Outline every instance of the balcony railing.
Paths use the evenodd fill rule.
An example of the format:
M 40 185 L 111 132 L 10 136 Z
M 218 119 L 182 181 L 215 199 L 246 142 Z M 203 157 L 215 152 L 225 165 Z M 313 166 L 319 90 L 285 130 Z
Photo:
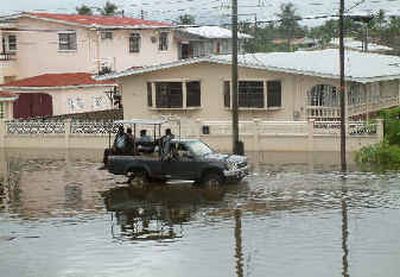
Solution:
M 371 100 L 366 103 L 364 102 L 355 104 L 351 104 L 347 106 L 347 117 L 353 117 L 370 113 L 379 111 L 379 110 L 396 106 L 400 104 L 399 95 L 392 95 Z M 308 106 L 307 109 L 309 119 L 322 120 L 336 120 L 340 119 L 340 107 L 311 106 Z
M 2 52 L 1 54 L 0 52 L 0 61 L 8 61 L 15 60 L 15 53 L 6 53 Z

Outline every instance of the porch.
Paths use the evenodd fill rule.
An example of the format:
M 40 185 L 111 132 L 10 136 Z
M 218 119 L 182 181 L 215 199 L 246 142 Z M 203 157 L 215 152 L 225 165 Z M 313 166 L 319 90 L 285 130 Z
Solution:
M 370 114 L 373 114 L 383 109 L 396 107 L 400 105 L 400 93 L 399 80 L 387 81 L 369 84 L 362 84 L 352 83 L 348 84 L 346 91 L 346 114 L 349 119 L 368 119 Z M 340 120 L 340 95 L 338 89 L 331 85 L 320 84 L 315 86 L 309 91 L 307 93 L 307 104 L 306 108 L 307 112 L 307 118 L 319 121 L 324 120 Z

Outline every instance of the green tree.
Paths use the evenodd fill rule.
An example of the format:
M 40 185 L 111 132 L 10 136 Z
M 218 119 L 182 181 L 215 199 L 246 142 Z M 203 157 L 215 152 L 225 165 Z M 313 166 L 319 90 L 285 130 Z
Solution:
M 106 16 L 113 16 L 118 15 L 119 11 L 118 10 L 118 6 L 115 4 L 111 2 L 107 1 L 103 8 L 100 9 L 100 11 L 101 15 Z
M 303 29 L 300 26 L 298 21 L 302 18 L 296 14 L 296 9 L 292 3 L 288 3 L 286 4 L 282 4 L 280 8 L 280 13 L 277 14 L 277 15 L 279 19 L 279 23 L 278 27 L 280 28 L 284 35 L 284 36 L 287 40 L 287 49 L 288 51 L 292 51 L 292 46 L 291 44 L 292 40 L 297 33 Z
M 82 6 L 76 7 L 76 12 L 80 15 L 93 15 L 93 11 L 92 10 L 89 6 L 85 5 L 80 5 Z
M 178 23 L 182 25 L 194 25 L 195 23 L 195 17 L 193 15 L 187 14 L 183 14 L 185 15 L 180 15 L 178 19 Z

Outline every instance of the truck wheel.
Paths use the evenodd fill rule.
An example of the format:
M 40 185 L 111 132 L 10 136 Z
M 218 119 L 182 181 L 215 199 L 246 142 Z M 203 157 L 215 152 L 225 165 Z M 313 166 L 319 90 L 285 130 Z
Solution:
M 149 187 L 148 186 L 150 182 L 146 171 L 144 170 L 132 170 L 134 171 L 129 171 L 127 175 L 129 179 L 128 181 L 130 185 L 141 188 Z
M 212 172 L 214 173 L 206 173 L 202 179 L 201 184 L 204 188 L 213 189 L 220 188 L 220 187 L 223 183 L 223 179 L 220 174 L 216 173 Z

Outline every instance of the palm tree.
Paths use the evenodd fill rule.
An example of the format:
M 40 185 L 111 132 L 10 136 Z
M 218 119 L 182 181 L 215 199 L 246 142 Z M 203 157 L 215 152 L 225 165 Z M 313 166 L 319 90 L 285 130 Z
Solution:
M 279 19 L 279 28 L 284 32 L 287 39 L 288 52 L 292 50 L 291 43 L 293 37 L 295 32 L 301 29 L 300 24 L 299 26 L 298 20 L 302 18 L 296 14 L 296 10 L 293 4 L 292 3 L 288 3 L 286 4 L 282 4 L 280 8 L 280 13 L 278 14 L 277 15 Z
M 100 11 L 101 15 L 106 16 L 116 16 L 118 13 L 118 6 L 115 4 L 111 2 L 107 1 L 103 8 L 100 9 Z
M 184 25 L 194 25 L 195 23 L 195 17 L 193 15 L 187 14 L 183 14 L 185 15 L 180 15 L 178 19 L 179 24 Z
M 80 15 L 93 15 L 93 11 L 92 10 L 89 6 L 85 5 L 80 5 L 82 6 L 76 7 L 76 12 Z

